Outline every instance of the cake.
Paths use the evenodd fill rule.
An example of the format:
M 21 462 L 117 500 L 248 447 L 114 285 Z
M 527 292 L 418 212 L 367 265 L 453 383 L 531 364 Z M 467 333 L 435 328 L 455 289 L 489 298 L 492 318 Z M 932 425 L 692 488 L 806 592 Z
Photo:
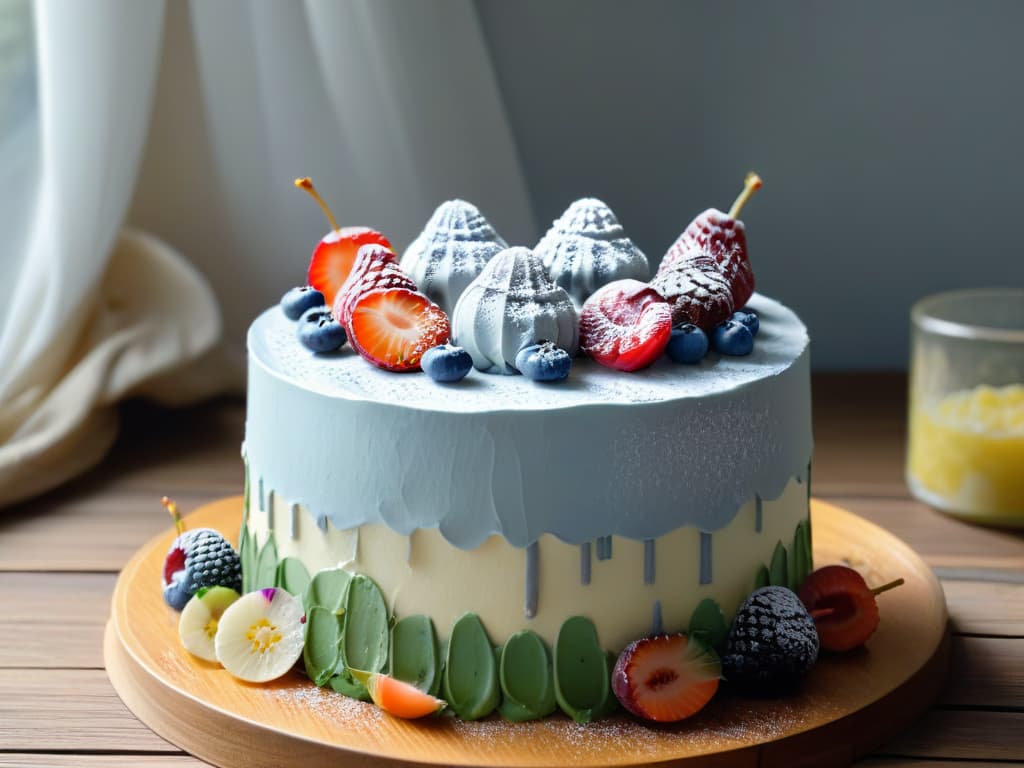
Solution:
M 628 375 L 583 359 L 574 362 L 570 385 L 542 385 L 522 377 L 473 372 L 459 385 L 439 385 L 423 375 L 396 375 L 368 365 L 356 354 L 313 357 L 295 341 L 294 326 L 276 306 L 263 313 L 249 328 L 248 400 L 244 452 L 249 480 L 246 529 L 257 550 L 272 540 L 279 558 L 296 557 L 311 574 L 337 565 L 368 576 L 379 585 L 396 616 L 425 613 L 443 636 L 463 612 L 474 611 L 498 645 L 519 629 L 531 629 L 552 644 L 564 619 L 579 613 L 593 619 L 601 642 L 616 653 L 661 621 L 665 627 L 684 627 L 697 603 L 710 596 L 730 614 L 749 592 L 780 541 L 789 550 L 799 525 L 807 521 L 811 443 L 808 338 L 796 314 L 769 298 L 754 295 L 750 303 L 761 323 L 754 352 L 744 357 L 717 357 L 683 370 L 667 359 Z
M 249 380 L 243 455 L 246 481 L 240 536 L 243 603 L 230 626 L 242 626 L 276 600 L 294 616 L 304 612 L 304 671 L 316 683 L 365 700 L 393 682 L 427 698 L 401 711 L 425 714 L 446 707 L 468 720 L 499 710 L 509 720 L 535 719 L 560 708 L 582 723 L 603 716 L 617 704 L 651 720 L 676 720 L 694 713 L 715 693 L 723 667 L 767 679 L 746 633 L 771 630 L 771 621 L 797 622 L 799 641 L 779 651 L 781 679 L 796 678 L 812 665 L 819 647 L 814 622 L 794 594 L 811 571 L 810 486 L 812 444 L 808 334 L 795 312 L 756 292 L 739 209 L 761 182 L 753 173 L 729 214 L 711 209 L 697 217 L 671 247 L 648 284 L 648 263 L 606 204 L 589 197 L 571 205 L 534 249 L 507 245 L 474 205 L 461 201 L 444 202 L 400 260 L 385 236 L 366 228 L 333 229 L 314 250 L 308 286 L 294 289 L 255 319 L 248 332 Z M 276 624 L 263 619 L 223 646 L 231 657 L 262 654 L 275 643 Z M 170 565 L 164 582 L 184 601 L 193 576 L 172 579 Z M 262 665 L 259 680 L 288 670 L 294 659 Z M 187 541 L 167 561 L 191 563 Z M 658 709 L 677 690 L 687 706 Z M 228 664 L 195 626 L 206 653 Z M 211 603 L 194 614 L 202 619 L 224 609 Z M 644 664 L 654 664 L 644 680 L 629 679 Z

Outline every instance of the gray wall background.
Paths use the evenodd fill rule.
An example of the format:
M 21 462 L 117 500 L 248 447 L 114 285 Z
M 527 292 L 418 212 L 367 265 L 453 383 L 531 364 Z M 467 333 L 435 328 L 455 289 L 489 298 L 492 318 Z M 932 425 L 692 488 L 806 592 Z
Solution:
M 735 2 L 476 0 L 540 223 L 544 226 L 577 197 L 594 194 L 610 204 L 636 242 L 656 261 L 694 215 L 707 207 L 729 208 L 748 169 L 757 169 L 766 185 L 743 213 L 759 289 L 797 309 L 811 330 L 815 368 L 904 368 L 908 357 L 908 309 L 915 299 L 938 290 L 981 285 L 1024 284 L 1024 252 L 1016 224 L 1024 204 L 1024 44 L 1024 2 L 921 0 L 894 2 Z

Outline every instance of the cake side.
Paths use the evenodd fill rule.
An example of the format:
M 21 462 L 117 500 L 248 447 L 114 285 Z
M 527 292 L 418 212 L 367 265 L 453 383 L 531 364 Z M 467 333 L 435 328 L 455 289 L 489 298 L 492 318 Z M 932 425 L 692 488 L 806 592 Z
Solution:
M 742 506 L 757 497 L 772 499 L 807 469 L 812 449 L 807 331 L 791 311 L 766 297 L 755 297 L 763 328 L 753 355 L 740 359 L 713 356 L 685 371 L 666 362 L 626 377 L 581 359 L 571 381 L 552 388 L 517 377 L 496 377 L 474 372 L 454 390 L 421 377 L 395 376 L 371 369 L 351 354 L 306 359 L 283 371 L 295 359 L 273 351 L 296 346 L 274 309 L 257 319 L 250 332 L 250 379 L 245 451 L 254 482 L 307 509 L 322 528 L 329 522 L 341 531 L 380 523 L 405 536 L 419 529 L 437 529 L 453 546 L 472 550 L 494 533 L 523 548 L 547 534 L 574 545 L 613 535 L 638 540 L 658 538 L 688 524 L 709 532 L 726 527 Z
M 423 614 L 431 617 L 440 635 L 445 638 L 457 618 L 470 610 L 478 615 L 494 642 L 502 642 L 519 630 L 530 629 L 552 645 L 564 620 L 579 614 L 593 621 L 602 644 L 616 652 L 636 638 L 657 630 L 684 630 L 696 605 L 708 597 L 723 607 L 727 620 L 755 585 L 759 569 L 770 564 L 780 543 L 794 558 L 796 528 L 808 518 L 809 483 L 806 473 L 789 481 L 777 499 L 754 498 L 742 506 L 728 525 L 712 534 L 686 524 L 656 539 L 640 540 L 611 536 L 573 545 L 546 534 L 528 547 L 517 547 L 495 534 L 470 551 L 452 546 L 436 529 L 421 529 L 404 536 L 379 523 L 341 531 L 328 522 L 324 531 L 306 509 L 265 488 L 261 496 L 257 484 L 248 501 L 247 529 L 257 550 L 271 541 L 278 558 L 297 558 L 311 574 L 323 569 L 339 567 L 371 577 L 377 583 L 396 617 Z
M 246 531 L 257 550 L 271 542 L 276 558 L 296 558 L 309 572 L 338 567 L 372 577 L 397 615 L 430 615 L 443 637 L 461 614 L 474 611 L 498 643 L 525 627 L 552 643 L 565 619 L 578 614 L 593 620 L 602 642 L 616 649 L 660 626 L 681 629 L 700 600 L 712 597 L 729 615 L 755 585 L 759 570 L 771 563 L 778 547 L 795 552 L 799 526 L 808 527 L 811 444 L 809 364 L 806 331 L 795 315 L 779 303 L 758 295 L 752 302 L 762 318 L 758 349 L 743 360 L 714 355 L 692 368 L 659 363 L 627 377 L 581 359 L 570 384 L 548 387 L 522 378 L 473 373 L 454 390 L 424 378 L 381 374 L 350 355 L 295 358 L 288 325 L 272 309 L 253 324 L 245 456 L 250 479 Z

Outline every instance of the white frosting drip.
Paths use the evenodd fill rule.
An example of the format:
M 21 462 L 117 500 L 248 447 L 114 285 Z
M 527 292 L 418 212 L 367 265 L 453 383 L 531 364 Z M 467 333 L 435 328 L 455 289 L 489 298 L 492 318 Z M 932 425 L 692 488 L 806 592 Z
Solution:
M 578 307 L 601 286 L 618 279 L 635 279 L 645 283 L 650 276 L 650 268 L 646 256 L 626 235 L 615 215 L 606 204 L 596 198 L 585 198 L 576 201 L 557 219 L 535 248 L 553 280 L 568 291 Z
M 408 247 L 401 260 L 401 268 L 417 283 L 418 287 L 450 316 L 461 294 L 480 273 L 488 261 L 508 246 L 473 204 L 460 200 L 453 200 L 440 204 L 421 233 Z
M 476 369 L 488 373 L 516 374 L 514 363 L 517 353 L 525 346 L 547 339 L 575 356 L 578 349 L 578 317 L 569 295 L 549 278 L 539 258 L 527 248 L 513 247 L 503 251 L 492 259 L 461 296 L 451 317 L 453 342 L 469 351 Z

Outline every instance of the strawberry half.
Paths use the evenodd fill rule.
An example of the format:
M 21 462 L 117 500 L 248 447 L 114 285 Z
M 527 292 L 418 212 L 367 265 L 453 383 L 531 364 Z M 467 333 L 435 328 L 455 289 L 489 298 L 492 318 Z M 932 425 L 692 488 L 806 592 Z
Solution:
M 721 674 L 721 663 L 714 651 L 684 634 L 661 634 L 634 641 L 620 655 L 612 673 L 613 691 L 623 707 L 638 717 L 658 722 L 676 722 L 692 716 L 702 709 L 717 691 Z
M 319 242 L 313 252 L 307 275 L 307 284 L 322 292 L 327 306 L 333 306 L 337 294 L 351 272 L 359 248 L 364 245 L 375 244 L 391 249 L 391 244 L 381 232 L 365 227 L 343 227 L 331 231 Z
M 876 595 L 903 583 L 902 578 L 874 589 L 869 588 L 860 574 L 849 567 L 838 565 L 830 565 L 812 572 L 803 583 L 798 594 L 801 601 L 815 620 L 821 648 L 833 651 L 847 651 L 862 645 L 876 630 L 880 621 Z
M 383 288 L 404 287 L 414 291 L 418 290 L 416 283 L 399 268 L 397 257 L 391 249 L 379 244 L 368 244 L 360 247 L 348 278 L 339 290 L 332 306 L 332 315 L 348 330 L 350 325 L 352 310 L 360 297 L 371 290 Z
M 665 299 L 649 286 L 636 280 L 626 279 L 608 283 L 588 298 L 580 312 L 579 331 L 581 348 L 598 363 L 621 371 L 634 371 L 649 365 L 662 354 L 670 339 L 672 327 L 672 311 Z
M 363 358 L 377 367 L 393 371 L 419 371 L 422 354 L 429 349 L 447 342 L 451 333 L 448 317 L 441 308 L 420 292 L 400 287 L 375 289 L 363 294 L 355 303 L 350 319 L 351 343 Z

